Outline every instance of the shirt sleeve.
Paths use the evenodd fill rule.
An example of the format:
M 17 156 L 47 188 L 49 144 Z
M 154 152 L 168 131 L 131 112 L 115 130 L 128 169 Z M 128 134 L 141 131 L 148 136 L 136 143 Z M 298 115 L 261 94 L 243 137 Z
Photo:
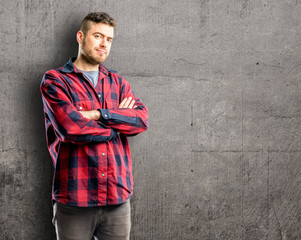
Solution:
M 58 78 L 48 73 L 46 73 L 43 78 L 40 88 L 42 96 L 44 111 L 54 128 L 57 136 L 62 142 L 71 142 L 77 144 L 91 142 L 107 142 L 116 137 L 117 133 L 115 130 L 99 121 L 89 120 L 81 115 L 73 104 L 69 93 L 65 84 Z
M 140 99 L 136 97 L 134 93 L 132 92 L 130 84 L 126 80 L 122 78 L 122 84 L 121 91 L 120 102 L 125 98 L 133 97 L 131 98 L 135 101 L 135 105 L 138 107 L 131 109 L 124 108 L 108 109 L 99 109 L 101 112 L 101 116 L 100 121 L 106 125 L 111 127 L 124 134 L 129 135 L 135 135 L 144 131 L 148 129 L 148 111 L 146 106 L 142 103 Z

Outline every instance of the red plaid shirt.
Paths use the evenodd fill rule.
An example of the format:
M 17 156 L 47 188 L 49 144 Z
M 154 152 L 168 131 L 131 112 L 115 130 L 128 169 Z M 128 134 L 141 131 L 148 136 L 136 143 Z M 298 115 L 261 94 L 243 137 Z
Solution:
M 71 59 L 64 67 L 47 71 L 44 76 L 40 87 L 43 103 L 48 148 L 54 165 L 54 174 L 52 199 L 71 206 L 100 206 L 124 203 L 132 194 L 133 188 L 132 163 L 130 149 L 126 136 L 135 135 L 146 130 L 148 126 L 148 111 L 141 101 L 133 93 L 129 84 L 123 77 L 101 65 L 99 67 L 99 79 L 96 89 L 92 84 L 71 62 L 75 59 Z M 82 116 L 79 111 L 100 109 L 102 117 L 99 121 L 90 120 Z M 135 104 L 138 108 L 128 109 L 118 109 L 119 103 L 125 98 L 131 97 L 136 100 Z

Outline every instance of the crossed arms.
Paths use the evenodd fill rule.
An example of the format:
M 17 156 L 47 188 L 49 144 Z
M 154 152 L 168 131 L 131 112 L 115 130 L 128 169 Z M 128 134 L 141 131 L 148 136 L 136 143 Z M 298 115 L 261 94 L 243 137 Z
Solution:
M 92 110 L 88 111 L 79 111 L 83 116 L 83 117 L 87 118 L 91 120 L 99 120 L 101 116 L 101 111 L 97 110 Z M 138 106 L 134 106 L 135 102 L 135 100 L 130 97 L 128 98 L 126 98 L 120 103 L 118 108 L 126 108 L 130 109 L 135 108 Z
M 118 132 L 128 135 L 135 135 L 146 130 L 148 126 L 148 113 L 147 109 L 142 103 L 132 92 L 129 83 L 123 79 L 120 88 L 122 90 L 120 94 L 120 99 L 123 99 L 118 108 L 110 109 L 95 109 L 88 111 L 80 111 L 74 106 L 68 84 L 56 71 L 51 70 L 44 75 L 40 88 L 42 95 L 46 126 L 47 135 L 55 135 L 61 141 L 66 142 L 70 142 L 78 144 L 90 142 L 107 142 L 116 137 Z

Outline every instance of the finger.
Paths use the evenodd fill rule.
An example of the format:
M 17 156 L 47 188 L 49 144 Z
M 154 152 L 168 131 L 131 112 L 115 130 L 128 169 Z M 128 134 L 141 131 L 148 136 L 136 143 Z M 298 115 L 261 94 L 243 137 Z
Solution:
M 124 100 L 120 103 L 119 108 L 123 108 L 125 103 L 127 100 L 127 98 L 124 98 L 126 99 L 122 99 Z
M 129 105 L 132 99 L 132 97 L 129 97 L 125 103 L 123 107 L 124 108 L 128 108 Z
M 134 101 L 133 99 L 128 108 L 131 109 L 132 109 L 135 103 L 135 99 Z

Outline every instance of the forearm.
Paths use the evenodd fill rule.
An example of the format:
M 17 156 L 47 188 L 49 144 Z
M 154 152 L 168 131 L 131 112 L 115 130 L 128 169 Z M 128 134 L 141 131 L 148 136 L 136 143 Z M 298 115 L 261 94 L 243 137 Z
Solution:
M 107 142 L 116 137 L 117 132 L 112 128 L 104 124 L 99 121 L 90 120 L 84 117 L 78 112 L 72 111 L 68 114 L 66 114 L 67 110 L 57 108 L 53 109 L 49 107 L 44 100 L 44 110 L 47 118 L 55 131 L 57 136 L 61 141 L 66 142 L 71 142 L 75 144 L 81 144 L 89 142 Z
M 109 109 L 111 110 L 105 109 L 99 109 L 102 113 L 102 118 L 101 116 L 100 121 L 104 123 L 105 125 L 110 127 L 118 131 L 127 135 L 134 135 L 144 131 L 148 128 L 148 113 L 147 108 L 143 105 L 144 106 L 140 106 L 133 109 Z
M 89 111 L 79 111 L 79 113 L 81 113 L 83 117 L 84 117 L 91 120 L 95 120 L 95 121 L 99 120 L 101 116 L 101 112 L 98 110 L 91 110 Z

